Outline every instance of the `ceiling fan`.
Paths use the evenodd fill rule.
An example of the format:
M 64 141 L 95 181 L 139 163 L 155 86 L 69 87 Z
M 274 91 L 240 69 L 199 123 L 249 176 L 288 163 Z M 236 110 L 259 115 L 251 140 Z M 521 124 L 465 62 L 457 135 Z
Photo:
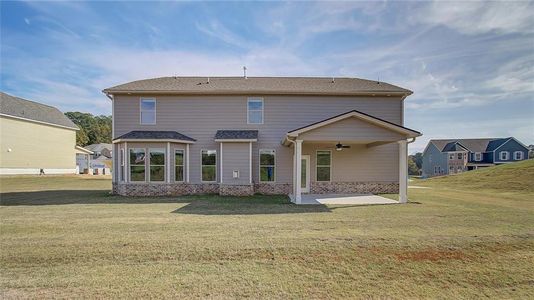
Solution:
M 336 151 L 340 151 L 344 149 L 345 148 L 349 148 L 352 146 L 348 145 L 344 145 L 339 142 L 335 145 Z

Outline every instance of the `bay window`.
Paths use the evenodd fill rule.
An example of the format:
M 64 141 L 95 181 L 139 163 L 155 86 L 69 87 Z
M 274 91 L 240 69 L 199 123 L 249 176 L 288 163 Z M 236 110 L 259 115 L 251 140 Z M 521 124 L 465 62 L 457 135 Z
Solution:
M 150 182 L 156 182 L 165 181 L 165 149 L 149 149 L 150 157 L 149 164 L 150 162 Z
M 130 156 L 129 154 L 130 162 L 130 181 L 146 181 L 145 170 L 145 149 L 141 148 L 134 148 L 130 150 Z
M 175 150 L 175 181 L 180 182 L 184 181 L 184 151 L 182 150 Z

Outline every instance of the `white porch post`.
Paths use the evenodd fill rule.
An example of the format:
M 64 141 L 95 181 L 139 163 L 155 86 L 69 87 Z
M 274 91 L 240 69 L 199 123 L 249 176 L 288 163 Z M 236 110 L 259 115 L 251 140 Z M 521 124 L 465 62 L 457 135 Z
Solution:
M 186 182 L 189 183 L 189 144 L 186 144 Z
M 167 160 L 166 165 L 167 163 L 166 174 L 167 172 L 166 182 L 169 183 L 171 182 L 171 151 L 170 142 L 167 142 Z
M 407 169 L 407 140 L 398 141 L 399 145 L 399 203 L 407 203 L 408 198 L 407 195 L 408 174 Z
M 295 143 L 295 166 L 296 164 L 295 171 L 295 200 L 296 204 L 301 204 L 301 191 L 302 189 L 301 184 L 302 162 L 302 140 L 296 140 Z

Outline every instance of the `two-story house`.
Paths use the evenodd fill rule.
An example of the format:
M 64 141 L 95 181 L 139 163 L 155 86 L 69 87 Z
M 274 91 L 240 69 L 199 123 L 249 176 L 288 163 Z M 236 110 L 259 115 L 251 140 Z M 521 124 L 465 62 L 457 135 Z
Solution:
M 506 163 L 520 161 L 528 158 L 528 148 L 516 139 L 512 137 L 506 138 L 489 138 L 467 139 L 450 139 L 430 140 L 423 153 L 422 176 L 426 178 L 435 176 L 455 174 L 470 170 Z
M 102 91 L 112 100 L 113 120 L 113 147 L 114 159 L 113 192 L 122 195 L 175 195 L 205 193 L 219 193 L 223 195 L 288 194 L 294 203 L 300 203 L 302 193 L 320 194 L 325 193 L 345 194 L 358 193 L 400 193 L 400 202 L 406 202 L 407 166 L 407 144 L 422 134 L 404 126 L 404 99 L 413 92 L 387 83 L 353 78 L 260 77 L 164 77 L 131 82 L 106 89 Z

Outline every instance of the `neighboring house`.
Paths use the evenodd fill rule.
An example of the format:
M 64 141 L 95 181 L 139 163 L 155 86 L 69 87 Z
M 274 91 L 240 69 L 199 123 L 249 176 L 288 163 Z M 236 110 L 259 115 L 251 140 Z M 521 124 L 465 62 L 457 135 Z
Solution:
M 101 143 L 97 144 L 93 144 L 83 147 L 93 152 L 93 159 L 96 159 L 102 155 L 108 158 L 112 158 L 112 144 L 104 143 Z
M 76 174 L 76 153 L 88 155 L 92 152 L 76 145 L 76 132 L 79 128 L 60 111 L 54 107 L 23 99 L 0 92 L 0 174 L 40 174 L 42 170 L 46 174 Z
M 288 194 L 294 203 L 300 203 L 302 193 L 322 194 L 379 193 L 399 193 L 401 202 L 406 202 L 407 166 L 407 143 L 422 134 L 404 126 L 404 99 L 413 92 L 387 83 L 351 78 L 261 77 L 166 77 L 136 81 L 109 88 L 103 91 L 112 101 L 114 154 L 113 192 L 123 195 L 174 195 L 204 193 L 219 193 L 223 195 Z
M 528 159 L 528 148 L 516 139 L 512 137 L 506 138 L 489 138 L 467 139 L 452 139 L 430 140 L 423 153 L 422 176 L 427 178 L 435 176 L 455 174 L 470 170 L 506 163 L 514 162 Z

